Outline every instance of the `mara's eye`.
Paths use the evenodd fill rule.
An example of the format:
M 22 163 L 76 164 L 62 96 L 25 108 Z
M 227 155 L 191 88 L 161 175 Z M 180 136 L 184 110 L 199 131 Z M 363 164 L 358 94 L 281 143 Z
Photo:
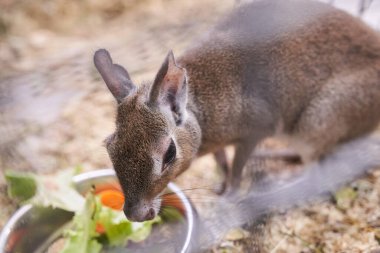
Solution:
M 173 162 L 176 156 L 176 148 L 175 144 L 173 140 L 171 140 L 171 142 L 164 156 L 163 161 L 163 169 L 164 169 L 172 162 Z

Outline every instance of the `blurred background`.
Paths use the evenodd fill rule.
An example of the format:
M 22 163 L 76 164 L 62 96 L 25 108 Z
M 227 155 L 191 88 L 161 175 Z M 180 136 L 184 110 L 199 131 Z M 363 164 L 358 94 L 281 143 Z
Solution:
M 175 55 L 179 55 L 195 39 L 206 31 L 225 13 L 236 5 L 248 2 L 243 0 L 186 0 L 182 1 L 166 0 L 0 0 L 0 214 L 0 230 L 17 206 L 7 197 L 3 173 L 7 169 L 51 173 L 61 169 L 80 166 L 85 170 L 90 170 L 110 167 L 111 163 L 102 144 L 103 139 L 114 130 L 115 102 L 97 73 L 92 62 L 93 52 L 99 48 L 108 48 L 115 61 L 126 67 L 136 84 L 153 78 L 168 50 L 173 49 Z M 380 193 L 379 172 L 374 172 L 367 177 L 351 184 L 343 199 L 335 199 L 273 216 L 267 225 L 263 249 L 267 252 L 368 252 L 379 248 L 380 236 Z M 187 172 L 179 178 L 177 183 L 183 188 L 215 188 L 222 181 L 212 157 L 208 156 L 197 160 Z M 358 16 L 375 29 L 380 29 L 380 0 L 325 0 L 327 2 Z M 228 234 L 225 240 L 213 251 L 218 252 L 248 252 L 251 246 L 252 236 L 246 231 Z M 201 212 L 208 204 L 195 202 Z M 278 146 L 269 140 L 264 146 L 268 148 Z M 340 200 L 344 202 L 343 207 L 338 204 Z

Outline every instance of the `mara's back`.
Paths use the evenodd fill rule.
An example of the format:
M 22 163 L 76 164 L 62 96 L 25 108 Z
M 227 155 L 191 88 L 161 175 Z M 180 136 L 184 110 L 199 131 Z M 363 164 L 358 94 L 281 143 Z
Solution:
M 285 129 L 291 129 L 302 111 L 312 98 L 331 79 L 345 73 L 351 73 L 372 65 L 375 69 L 380 70 L 380 36 L 358 19 L 329 5 L 314 1 L 296 0 L 262 0 L 247 4 L 235 9 L 206 36 L 183 55 L 179 61 L 188 71 L 190 78 L 190 85 L 200 119 L 222 123 L 226 121 L 241 124 L 258 117 L 249 108 L 260 106 L 268 118 L 266 127 L 275 128 L 275 123 L 280 121 Z M 223 113 L 214 113 L 219 110 L 224 110 Z M 221 103 L 229 108 L 221 108 Z M 207 106 L 203 101 L 208 98 Z

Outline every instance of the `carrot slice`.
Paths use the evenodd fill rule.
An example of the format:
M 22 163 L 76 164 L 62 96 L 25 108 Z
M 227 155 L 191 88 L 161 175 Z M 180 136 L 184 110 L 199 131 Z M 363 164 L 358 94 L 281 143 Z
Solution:
M 120 187 L 117 183 L 112 185 L 107 185 L 102 187 L 101 189 L 97 188 L 95 193 L 100 197 L 101 203 L 105 206 L 109 207 L 116 210 L 122 210 L 123 208 L 124 202 L 125 200 Z M 185 208 L 180 198 L 175 194 L 167 194 L 162 197 L 162 205 L 165 206 L 169 206 L 173 207 L 177 209 L 184 215 L 185 215 Z
M 97 194 L 100 197 L 101 203 L 105 206 L 109 207 L 116 210 L 121 210 L 123 209 L 124 201 L 124 197 L 122 193 L 122 192 L 115 190 L 105 190 Z
M 184 216 L 186 212 L 185 210 L 185 206 L 184 206 L 182 201 L 181 200 L 177 195 L 173 194 L 167 194 L 169 195 L 164 195 L 162 198 L 162 205 L 165 206 L 170 206 L 175 208 L 180 211 Z
M 110 184 L 106 184 L 104 185 L 102 184 L 95 187 L 95 189 L 94 193 L 97 194 L 106 190 L 111 190 L 120 191 L 120 192 L 122 191 L 120 185 L 117 183 L 108 183 Z
M 99 223 L 97 223 L 96 226 L 96 232 L 100 234 L 101 234 L 105 233 L 105 229 L 103 225 Z
M 7 244 L 5 250 L 5 252 L 9 252 L 16 251 L 15 248 L 17 245 L 19 240 L 26 234 L 27 230 L 22 228 L 20 229 L 19 229 L 10 234 L 10 236 Z

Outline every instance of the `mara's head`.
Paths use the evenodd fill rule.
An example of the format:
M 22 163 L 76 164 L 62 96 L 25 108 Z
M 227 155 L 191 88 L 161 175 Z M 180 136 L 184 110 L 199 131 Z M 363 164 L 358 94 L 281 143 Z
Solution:
M 198 128 L 193 116 L 187 110 L 188 88 L 186 70 L 177 66 L 172 51 L 167 56 L 153 82 L 143 84 L 136 86 L 132 81 L 127 71 L 121 66 L 113 63 L 109 53 L 102 48 L 94 54 L 94 64 L 117 102 L 116 130 L 104 141 L 125 196 L 124 212 L 129 219 L 135 221 L 141 221 L 153 219 L 158 212 L 161 204 L 160 194 L 171 180 L 188 167 L 197 150 L 199 143 Z

